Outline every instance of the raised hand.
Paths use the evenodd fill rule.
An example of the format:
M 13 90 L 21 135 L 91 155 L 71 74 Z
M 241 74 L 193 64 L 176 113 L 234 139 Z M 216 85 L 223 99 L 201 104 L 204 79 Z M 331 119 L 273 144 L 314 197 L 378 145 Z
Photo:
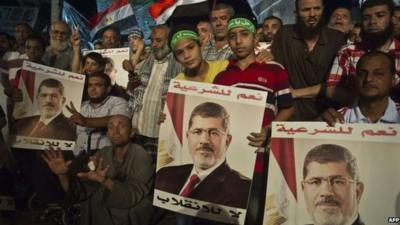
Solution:
M 83 126 L 87 125 L 86 124 L 86 117 L 85 117 L 77 111 L 72 102 L 70 102 L 70 106 L 66 105 L 67 110 L 72 114 L 70 118 L 69 118 L 73 123 Z
M 72 29 L 71 37 L 70 40 L 72 48 L 76 49 L 80 49 L 81 41 L 79 33 L 79 27 L 74 28 L 76 29 Z
M 93 171 L 85 172 L 81 172 L 77 174 L 78 177 L 101 183 L 102 183 L 106 180 L 107 176 L 107 172 L 110 166 L 108 165 L 105 166 L 102 158 L 97 158 L 96 156 L 92 156 L 91 158 L 90 156 L 90 161 L 94 163 L 95 167 L 95 170 Z
M 48 165 L 50 169 L 54 174 L 59 175 L 64 175 L 68 172 L 69 168 L 69 167 L 72 162 L 71 160 L 65 162 L 62 152 L 60 148 L 58 148 L 55 151 L 53 147 L 49 147 L 49 148 L 44 150 L 44 152 L 41 156 L 43 159 Z

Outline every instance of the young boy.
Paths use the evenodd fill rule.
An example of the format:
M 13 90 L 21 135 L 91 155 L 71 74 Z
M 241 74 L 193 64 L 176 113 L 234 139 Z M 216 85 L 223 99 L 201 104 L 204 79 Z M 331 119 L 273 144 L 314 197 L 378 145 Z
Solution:
M 228 64 L 228 60 L 207 61 L 203 59 L 201 52 L 201 48 L 199 35 L 196 32 L 192 27 L 186 25 L 182 25 L 176 29 L 176 31 L 172 34 L 170 45 L 174 55 L 178 62 L 182 64 L 184 68 L 183 72 L 179 73 L 175 79 L 193 81 L 208 83 L 212 83 L 217 74 L 224 70 Z
M 265 146 L 271 122 L 288 120 L 293 113 L 293 100 L 289 88 L 288 75 L 286 70 L 279 64 L 275 62 L 261 63 L 257 62 L 254 49 L 257 43 L 256 30 L 256 26 L 254 21 L 251 17 L 238 15 L 231 18 L 228 23 L 228 42 L 236 58 L 230 62 L 226 70 L 222 72 L 215 78 L 214 83 L 217 84 L 265 91 L 268 93 L 262 126 L 262 131 L 259 133 L 253 133 L 248 138 L 251 146 L 260 147 Z M 248 212 L 246 219 L 248 224 L 256 224 L 260 223 L 265 197 L 265 178 L 266 176 L 265 153 L 258 151 L 257 156 Z

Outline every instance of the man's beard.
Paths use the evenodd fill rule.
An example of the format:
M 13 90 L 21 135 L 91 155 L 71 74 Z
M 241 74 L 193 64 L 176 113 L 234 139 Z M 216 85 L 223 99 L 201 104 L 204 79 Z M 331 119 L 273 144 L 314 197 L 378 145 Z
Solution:
M 311 27 L 307 26 L 303 20 L 298 16 L 297 15 L 296 22 L 297 20 L 295 27 L 296 31 L 300 36 L 301 37 L 305 39 L 310 39 L 315 37 L 319 35 L 321 32 L 324 26 L 324 21 L 323 17 L 321 17 L 316 25 L 317 26 Z
M 62 41 L 58 40 L 50 39 L 50 46 L 57 51 L 61 51 L 65 50 L 68 46 L 68 41 Z
M 263 35 L 264 41 L 265 42 L 269 43 L 273 41 L 274 37 L 275 36 L 267 35 Z
M 109 94 L 104 94 L 104 95 L 97 97 L 95 97 L 93 98 L 89 96 L 89 98 L 91 103 L 96 103 L 94 104 L 99 103 L 101 103 L 108 95 Z
M 315 224 L 322 225 L 344 225 L 349 223 L 351 219 L 353 219 L 355 214 L 355 210 L 349 215 L 344 215 L 342 211 L 340 209 L 341 207 L 339 202 L 332 196 L 326 196 L 317 203 L 316 207 L 312 213 L 312 218 L 315 223 Z M 326 208 L 322 208 L 324 204 L 328 204 L 332 205 L 332 209 L 331 207 Z M 333 207 L 333 205 L 337 205 L 337 207 Z
M 360 36 L 365 49 L 372 50 L 378 49 L 382 46 L 391 38 L 393 29 L 393 25 L 391 23 L 390 25 L 383 30 L 384 31 L 369 33 L 365 32 L 363 28 L 361 29 Z
M 153 48 L 153 54 L 155 59 L 159 60 L 163 59 L 170 53 L 170 49 L 168 45 L 166 44 L 165 43 L 164 47 L 160 48 L 161 49 L 155 48 Z

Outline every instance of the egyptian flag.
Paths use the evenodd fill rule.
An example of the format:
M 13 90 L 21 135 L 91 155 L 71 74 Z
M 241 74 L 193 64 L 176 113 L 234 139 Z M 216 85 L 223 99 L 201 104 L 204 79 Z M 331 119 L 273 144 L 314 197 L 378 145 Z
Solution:
M 105 11 L 100 12 L 91 18 L 89 21 L 90 34 L 92 38 L 101 30 L 106 27 L 112 24 L 120 28 L 121 32 L 122 31 L 121 27 L 128 27 L 124 25 L 129 24 L 131 26 L 137 24 L 132 8 L 128 0 L 117 0 L 112 3 L 113 4 L 104 10 Z
M 157 0 L 157 2 L 153 3 L 149 8 L 150 15 L 151 15 L 158 25 L 159 24 L 163 24 L 171 17 L 175 10 L 178 6 L 194 4 L 205 2 L 209 1 L 207 0 Z M 197 13 L 194 11 L 189 11 L 191 12 L 186 12 L 186 14 L 190 14 Z
M 296 173 L 295 162 L 294 143 L 293 139 L 283 138 L 272 138 L 271 143 L 271 153 L 269 159 L 268 171 L 267 190 L 266 203 L 265 207 L 264 220 L 263 224 L 273 225 L 290 224 L 297 224 L 297 217 L 296 212 L 298 193 L 296 186 Z
M 183 144 L 183 132 L 184 120 L 185 96 L 181 94 L 173 93 L 168 92 L 166 99 L 166 103 L 164 108 L 164 112 L 166 116 L 165 120 L 160 127 L 159 143 L 158 147 L 157 164 L 157 169 L 158 169 L 174 161 L 178 161 L 180 160 Z

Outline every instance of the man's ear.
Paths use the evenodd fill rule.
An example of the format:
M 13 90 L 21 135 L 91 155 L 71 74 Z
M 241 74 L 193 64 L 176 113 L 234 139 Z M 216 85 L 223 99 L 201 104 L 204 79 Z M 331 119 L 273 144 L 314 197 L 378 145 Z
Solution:
M 110 85 L 107 89 L 107 94 L 109 94 L 112 88 Z
M 356 194 L 357 200 L 359 203 L 362 196 L 364 189 L 364 184 L 361 182 L 357 182 L 356 187 Z
M 231 134 L 227 134 L 226 143 L 226 148 L 228 149 L 229 146 L 232 140 L 232 135 Z
M 64 105 L 66 101 L 66 97 L 63 96 L 62 103 L 62 105 Z

